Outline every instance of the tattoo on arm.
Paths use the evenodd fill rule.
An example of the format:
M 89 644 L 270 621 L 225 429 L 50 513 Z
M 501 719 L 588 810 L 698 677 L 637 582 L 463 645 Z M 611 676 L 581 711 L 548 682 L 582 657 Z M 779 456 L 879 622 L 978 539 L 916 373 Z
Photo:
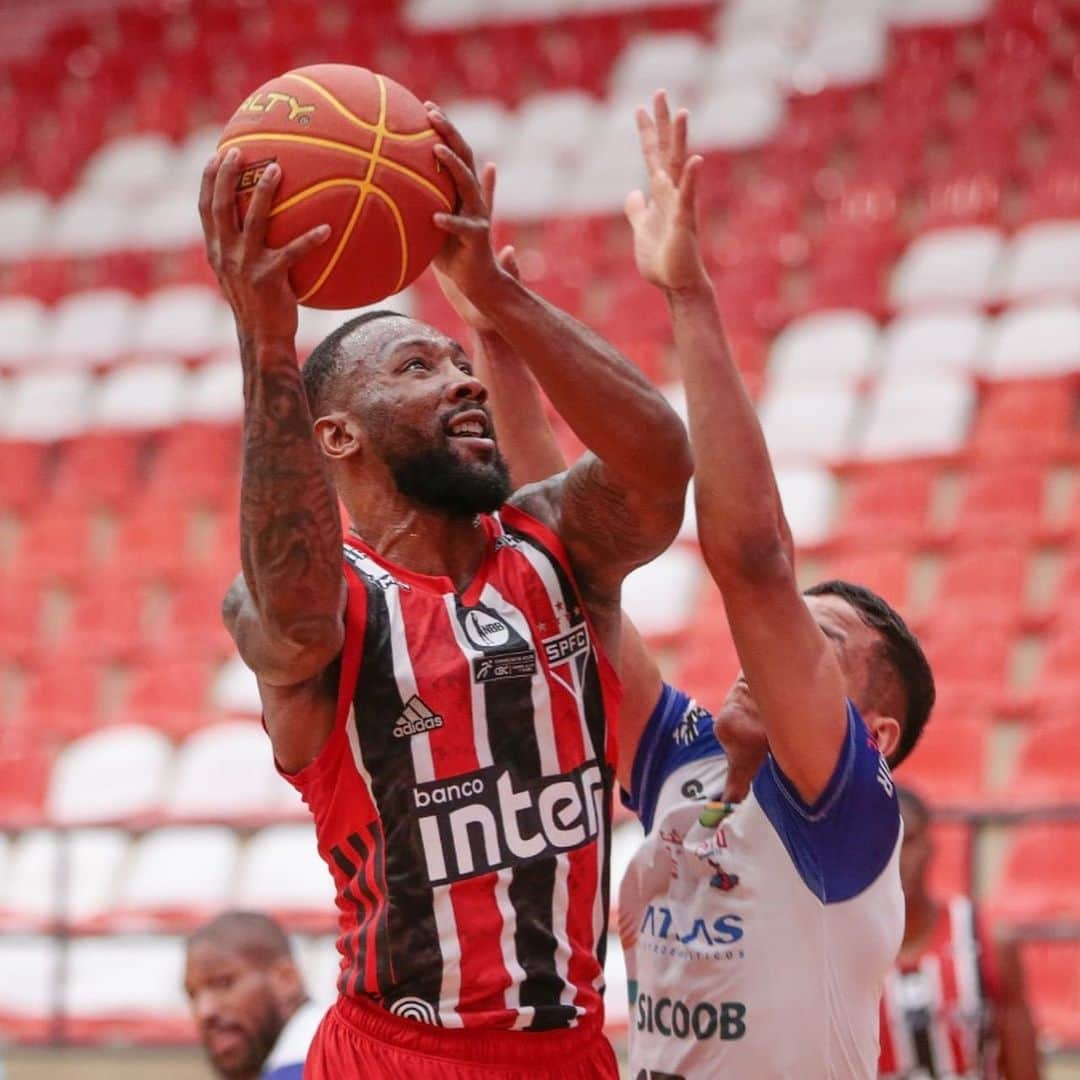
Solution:
M 245 404 L 241 503 L 241 557 L 243 572 L 252 600 L 263 621 L 276 633 L 301 645 L 317 639 L 329 619 L 339 619 L 342 590 L 341 529 L 337 498 L 323 457 L 315 441 L 312 420 L 295 355 L 289 350 L 256 356 L 256 346 L 251 338 L 241 337 Z

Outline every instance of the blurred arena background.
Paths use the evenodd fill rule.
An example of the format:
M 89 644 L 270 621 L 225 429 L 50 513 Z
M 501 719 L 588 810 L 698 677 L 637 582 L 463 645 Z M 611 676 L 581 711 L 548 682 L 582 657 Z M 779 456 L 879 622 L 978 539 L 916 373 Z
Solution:
M 230 319 L 204 263 L 195 203 L 199 174 L 227 117 L 252 88 L 285 68 L 326 60 L 365 64 L 440 102 L 500 173 L 496 217 L 530 284 L 613 339 L 678 403 L 665 310 L 634 272 L 621 201 L 640 178 L 632 109 L 660 85 L 693 110 L 694 144 L 706 154 L 703 233 L 737 356 L 759 404 L 807 580 L 835 574 L 866 582 L 911 614 L 939 676 L 939 704 L 925 740 L 900 775 L 936 805 L 941 887 L 974 890 L 995 923 L 1020 937 L 1031 997 L 1054 1078 L 1079 1074 L 1080 964 L 1080 3 L 1073 0 L 277 0 L 5 0 L 0 6 L 0 998 L 0 1058 L 15 1077 L 206 1077 L 181 990 L 182 935 L 198 920 L 231 904 L 264 909 L 290 925 L 316 996 L 333 995 L 332 891 L 299 800 L 273 771 L 253 685 L 218 621 L 219 598 L 236 569 L 240 376 Z M 736 667 L 717 593 L 706 586 L 690 517 L 675 547 L 631 580 L 625 603 L 685 688 L 717 702 Z M 429 274 L 394 305 L 460 333 Z M 614 940 L 609 1008 L 613 1032 L 626 1028 L 625 979 Z M 303 311 L 302 354 L 344 316 Z M 619 818 L 616 875 L 637 840 L 637 825 Z

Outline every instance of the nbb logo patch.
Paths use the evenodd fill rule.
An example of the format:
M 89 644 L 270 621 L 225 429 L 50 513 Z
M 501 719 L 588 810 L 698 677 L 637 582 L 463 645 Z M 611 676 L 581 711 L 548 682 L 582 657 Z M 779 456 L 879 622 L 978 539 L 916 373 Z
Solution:
M 716 1039 L 731 1041 L 743 1038 L 746 1033 L 746 1005 L 740 1002 L 724 1002 L 717 1004 L 710 1002 L 689 1002 L 664 996 L 655 999 L 649 993 L 639 992 L 636 998 L 635 1027 L 638 1032 L 656 1033 L 666 1038 L 701 1041 Z
M 456 614 L 465 638 L 473 650 L 482 654 L 472 660 L 473 680 L 478 683 L 483 683 L 521 677 L 531 677 L 537 670 L 536 654 L 530 646 L 507 622 L 489 608 L 480 605 L 475 607 L 459 608 Z
M 542 777 L 518 788 L 508 768 L 490 767 L 449 780 L 418 784 L 413 791 L 429 880 L 433 884 L 442 884 L 541 859 L 584 846 L 598 837 L 603 819 L 604 781 L 599 763 L 591 761 L 566 774 Z

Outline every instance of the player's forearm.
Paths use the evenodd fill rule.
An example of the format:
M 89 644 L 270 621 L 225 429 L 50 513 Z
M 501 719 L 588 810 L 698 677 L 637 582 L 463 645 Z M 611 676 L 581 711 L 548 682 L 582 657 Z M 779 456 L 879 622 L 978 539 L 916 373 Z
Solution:
M 502 338 L 524 360 L 557 411 L 583 442 L 627 488 L 642 491 L 668 492 L 687 483 L 692 467 L 685 430 L 677 415 L 644 376 L 610 344 L 565 313 L 558 310 L 505 274 L 482 296 L 469 298 L 492 320 Z
M 476 374 L 487 388 L 500 447 L 509 465 L 515 486 L 521 486 L 543 480 L 564 471 L 567 466 L 551 427 L 536 380 L 524 362 L 498 334 L 484 332 L 476 335 L 474 355 Z
M 245 581 L 262 623 L 270 634 L 300 647 L 309 647 L 334 634 L 341 623 L 344 583 L 341 567 L 341 527 L 337 500 L 324 459 L 315 441 L 312 421 L 292 341 L 262 339 L 241 331 L 240 339 L 244 378 L 244 418 L 241 496 L 241 560 Z
M 754 408 L 730 352 L 712 286 L 704 272 L 696 287 L 666 293 L 685 386 L 695 464 L 695 492 L 698 532 L 703 554 L 718 581 L 730 576 L 744 577 L 772 569 L 778 560 L 792 561 L 792 544 L 761 427 Z

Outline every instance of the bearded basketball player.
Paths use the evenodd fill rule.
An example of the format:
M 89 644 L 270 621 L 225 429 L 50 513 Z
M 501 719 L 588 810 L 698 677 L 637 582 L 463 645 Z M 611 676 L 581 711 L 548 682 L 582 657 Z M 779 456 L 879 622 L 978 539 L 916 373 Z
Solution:
M 493 254 L 490 229 L 491 166 L 478 179 L 469 147 L 441 110 L 431 105 L 429 117 L 446 144 L 435 151 L 458 187 L 458 213 L 435 218 L 449 236 L 437 264 L 529 369 L 591 452 L 565 474 L 512 494 L 482 385 L 462 347 L 429 326 L 387 311 L 360 316 L 330 335 L 297 370 L 297 307 L 288 268 L 327 236 L 320 227 L 275 251 L 264 243 L 267 218 L 279 171 L 267 168 L 242 223 L 235 217 L 236 156 L 215 157 L 204 173 L 200 207 L 209 258 L 236 319 L 244 376 L 245 411 L 241 508 L 241 573 L 223 609 L 241 655 L 257 677 L 274 759 L 313 811 L 319 848 L 336 883 L 341 925 L 339 999 L 324 1019 L 306 1064 L 308 1080 L 506 1077 L 615 1078 L 618 1067 L 601 1031 L 609 824 L 615 753 L 613 722 L 620 686 L 607 657 L 618 650 L 620 584 L 625 575 L 663 550 L 678 530 L 691 464 L 685 429 L 660 394 L 606 342 L 520 285 Z M 343 548 L 338 499 L 351 521 Z

